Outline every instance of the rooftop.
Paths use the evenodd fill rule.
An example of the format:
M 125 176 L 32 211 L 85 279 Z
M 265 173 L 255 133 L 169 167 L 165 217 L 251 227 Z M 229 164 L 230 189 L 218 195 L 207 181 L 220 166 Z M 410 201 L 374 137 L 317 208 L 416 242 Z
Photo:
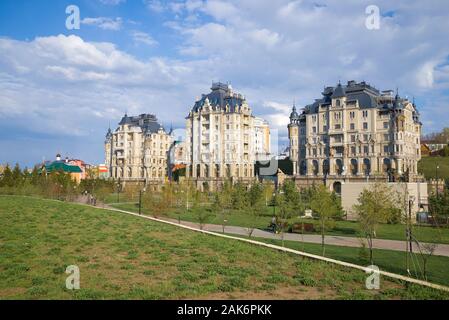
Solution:
M 142 130 L 142 132 L 147 133 L 145 134 L 152 133 L 156 133 L 162 128 L 165 132 L 165 130 L 162 125 L 158 122 L 158 120 L 156 116 L 152 114 L 142 114 L 138 116 L 128 116 L 126 113 L 125 115 L 121 120 L 119 123 L 120 126 L 123 125 L 139 126 Z M 108 134 L 107 136 L 111 134 L 108 130 Z
M 401 98 L 397 93 L 395 97 L 392 90 L 380 91 L 364 81 L 358 82 L 351 80 L 345 85 L 339 84 L 335 87 L 325 87 L 322 93 L 322 97 L 320 99 L 316 99 L 315 102 L 304 107 L 302 114 L 308 114 L 317 113 L 320 106 L 327 106 L 331 104 L 333 99 L 346 98 L 346 103 L 349 104 L 358 102 L 361 109 L 373 108 L 377 108 L 387 111 L 404 108 L 404 106 L 408 101 L 407 99 Z M 290 118 L 294 120 L 298 119 L 302 116 L 296 112 L 296 108 L 294 107 Z M 414 105 L 415 109 L 414 121 L 419 121 L 419 113 Z
M 229 112 L 234 112 L 236 108 L 242 105 L 246 101 L 243 95 L 240 94 L 233 91 L 231 85 L 219 82 L 212 84 L 211 91 L 209 94 L 203 94 L 201 99 L 196 102 L 192 109 L 193 112 L 198 112 L 204 105 L 207 98 L 212 107 L 218 107 L 224 109 L 229 106 Z

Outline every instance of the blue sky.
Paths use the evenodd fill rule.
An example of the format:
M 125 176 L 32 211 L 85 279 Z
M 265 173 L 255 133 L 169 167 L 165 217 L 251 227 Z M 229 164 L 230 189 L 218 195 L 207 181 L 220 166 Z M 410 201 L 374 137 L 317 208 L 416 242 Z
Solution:
M 399 88 L 400 95 L 415 98 L 422 115 L 425 133 L 448 126 L 449 86 L 449 1 L 350 1 L 228 0 L 184 0 L 168 1 L 146 0 L 42 0 L 38 1 L 2 0 L 0 4 L 0 151 L 0 163 L 18 163 L 30 166 L 44 159 L 53 159 L 57 152 L 93 163 L 103 163 L 103 139 L 109 123 L 113 128 L 124 114 L 155 113 L 165 126 L 183 127 L 187 113 L 197 97 L 208 91 L 212 81 L 226 81 L 246 96 L 256 115 L 266 118 L 279 133 L 281 144 L 286 144 L 286 125 L 293 100 L 301 107 L 319 97 L 322 87 L 349 80 L 366 81 L 382 90 Z M 79 6 L 82 21 L 80 30 L 66 30 L 67 5 Z M 378 6 L 381 16 L 379 30 L 367 30 L 365 8 L 370 5 Z

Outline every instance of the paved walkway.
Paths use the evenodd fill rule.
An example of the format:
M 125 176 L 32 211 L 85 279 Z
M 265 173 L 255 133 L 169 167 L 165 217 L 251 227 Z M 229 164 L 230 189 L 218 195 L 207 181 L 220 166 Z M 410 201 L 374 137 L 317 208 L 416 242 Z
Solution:
M 325 236 L 325 244 L 330 245 L 361 248 L 361 239 L 356 237 L 348 237 L 327 235 L 329 236 Z M 397 251 L 406 251 L 406 241 L 379 239 L 374 239 L 372 248 Z M 321 244 L 321 235 L 313 234 L 302 235 L 298 234 L 286 233 L 284 235 L 284 240 L 310 243 Z M 272 239 L 281 240 L 281 235 L 258 229 L 253 230 L 252 237 L 259 238 Z M 232 226 L 225 226 L 225 233 L 241 236 L 248 236 L 248 229 L 244 227 Z M 433 255 L 449 257 L 449 244 L 438 244 Z M 203 226 L 204 230 L 213 232 L 222 233 L 224 228 L 221 225 L 207 224 Z M 181 221 L 181 224 L 199 229 L 199 224 L 193 222 Z M 87 197 L 80 197 L 76 202 L 86 203 Z M 173 222 L 178 222 L 177 220 L 164 217 L 158 219 Z M 413 248 L 414 252 L 419 253 L 419 247 L 413 242 Z M 108 205 L 104 205 L 104 208 L 116 209 Z
M 354 237 L 330 236 L 325 236 L 325 244 L 348 247 L 361 247 L 361 239 Z M 404 241 L 380 239 L 375 239 L 373 242 L 373 248 L 397 251 L 406 251 L 406 242 Z M 310 243 L 321 244 L 321 235 L 304 235 L 288 233 L 284 233 L 284 240 Z M 281 235 L 265 231 L 259 229 L 255 229 L 251 237 L 281 240 Z M 247 228 L 234 226 L 225 226 L 225 233 L 242 236 L 247 236 L 248 234 Z M 434 255 L 449 257 L 449 245 L 445 244 L 438 244 L 436 249 Z M 202 228 L 205 230 L 219 233 L 223 232 L 223 227 L 220 225 L 207 224 Z M 200 224 L 191 222 L 181 221 L 182 225 L 198 228 Z M 174 222 L 178 222 L 175 219 L 163 218 L 158 219 Z M 413 247 L 414 252 L 419 253 L 418 245 L 414 244 Z

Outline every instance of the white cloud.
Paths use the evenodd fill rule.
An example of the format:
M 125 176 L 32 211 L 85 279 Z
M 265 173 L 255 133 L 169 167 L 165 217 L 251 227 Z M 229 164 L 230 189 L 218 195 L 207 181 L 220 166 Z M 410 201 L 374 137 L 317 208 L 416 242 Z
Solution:
M 230 81 L 233 86 L 247 97 L 255 115 L 266 117 L 274 128 L 279 128 L 284 139 L 287 133 L 286 126 L 291 105 L 295 97 L 298 109 L 319 97 L 324 85 L 335 85 L 338 80 L 365 80 L 383 90 L 399 87 L 401 95 L 415 96 L 425 124 L 433 124 L 423 130 L 436 130 L 443 126 L 449 103 L 449 43 L 447 39 L 449 3 L 434 0 L 426 3 L 420 1 L 394 2 L 380 0 L 376 3 L 382 12 L 395 11 L 393 17 L 381 18 L 381 29 L 374 32 L 365 29 L 365 2 L 357 0 L 342 1 L 334 0 L 326 1 L 326 6 L 317 6 L 310 2 L 281 0 L 271 1 L 248 0 L 222 1 L 189 0 L 172 2 L 150 1 L 145 2 L 152 11 L 162 12 L 169 35 L 167 48 L 162 40 L 157 51 L 160 55 L 137 59 L 111 43 L 90 42 L 75 36 L 40 37 L 32 41 L 0 40 L 0 128 L 8 123 L 13 123 L 24 130 L 57 132 L 61 131 L 78 136 L 83 135 L 88 142 L 95 139 L 97 154 L 100 158 L 105 122 L 116 123 L 126 110 L 130 114 L 145 112 L 154 112 L 167 124 L 174 120 L 176 124 L 183 125 L 185 116 L 195 97 L 207 92 L 212 80 Z M 139 31 L 131 32 L 130 42 L 155 45 L 151 35 Z M 106 20 L 92 20 L 91 24 L 99 26 Z M 170 58 L 162 56 L 166 49 L 170 49 Z M 178 59 L 173 57 L 173 48 L 178 50 Z M 72 119 L 84 119 L 78 123 Z
M 112 5 L 115 6 L 126 2 L 126 0 L 98 0 L 103 4 L 108 5 Z
M 153 38 L 150 34 L 144 32 L 138 31 L 134 31 L 131 33 L 134 43 L 138 44 L 141 43 L 150 46 L 154 46 L 158 44 L 159 43 L 155 40 Z
M 108 30 L 115 31 L 121 30 L 123 24 L 123 20 L 119 17 L 114 19 L 105 17 L 101 17 L 91 18 L 87 17 L 82 20 L 81 23 L 87 25 L 97 26 L 102 29 L 104 30 Z
M 148 9 L 157 13 L 159 13 L 163 12 L 166 8 L 162 1 L 158 0 L 143 0 L 143 1 L 145 5 Z

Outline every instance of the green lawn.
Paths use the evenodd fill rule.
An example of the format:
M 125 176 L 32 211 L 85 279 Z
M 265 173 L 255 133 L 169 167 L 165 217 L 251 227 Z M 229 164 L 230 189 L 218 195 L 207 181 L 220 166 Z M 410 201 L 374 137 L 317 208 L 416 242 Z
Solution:
M 300 299 L 330 298 L 357 299 L 449 299 L 449 294 L 415 285 L 406 288 L 398 282 L 383 279 L 381 291 L 369 291 L 364 288 L 366 275 L 362 272 L 308 259 L 245 243 L 201 234 L 119 213 L 72 204 L 21 197 L 0 197 L 0 299 L 171 299 L 194 298 L 287 298 Z M 81 272 L 81 290 L 72 292 L 65 289 L 65 268 L 69 265 L 78 265 Z
M 244 212 L 235 210 L 226 215 L 227 225 L 247 227 L 252 226 L 257 228 L 264 229 L 269 225 L 273 215 L 273 207 L 268 207 L 265 215 L 255 218 L 249 215 Z M 413 232 L 415 236 L 419 241 L 441 243 L 449 244 L 449 228 L 440 228 L 438 229 L 427 226 L 414 226 Z M 400 240 L 405 240 L 405 226 L 400 224 L 396 225 L 383 224 L 378 227 L 377 238 L 381 239 Z M 328 231 L 327 234 L 332 235 L 355 237 L 359 237 L 359 226 L 357 222 L 353 221 L 336 221 L 333 229 Z M 181 220 L 192 222 L 198 222 L 197 215 L 193 209 L 187 212 L 185 210 L 173 209 L 166 215 L 170 218 L 178 219 L 180 213 Z M 207 210 L 210 214 L 208 223 L 221 225 L 223 220 L 221 214 L 216 214 L 213 210 L 206 208 L 201 208 L 197 210 Z M 138 212 L 138 203 L 121 203 L 111 205 L 119 209 Z M 319 230 L 319 221 L 311 219 L 298 219 L 293 221 L 298 222 L 302 221 L 316 225 L 316 230 Z M 150 214 L 148 211 L 144 213 Z
M 449 179 L 449 157 L 423 157 L 418 164 L 418 171 L 426 177 L 426 179 L 434 179 L 436 176 L 436 166 L 439 165 L 438 173 L 438 177 L 444 179 Z
M 382 270 L 394 273 L 406 275 L 405 268 L 405 253 L 396 251 L 375 249 L 373 255 L 375 264 Z M 357 248 L 343 247 L 330 245 L 326 245 L 326 257 L 351 263 L 363 266 L 369 266 L 369 252 L 367 247 L 364 255 L 361 248 Z M 449 286 L 449 276 L 448 272 L 449 261 L 449 257 L 433 256 L 429 258 L 427 265 L 427 280 L 431 282 Z M 285 247 L 318 255 L 322 255 L 322 248 L 320 244 L 315 244 L 290 241 L 285 241 Z M 280 240 L 257 238 L 258 241 L 279 245 L 283 245 Z M 417 266 L 417 274 L 413 271 L 413 277 L 423 280 L 422 274 Z M 417 254 L 415 263 L 419 262 L 422 268 L 422 262 L 421 257 Z

